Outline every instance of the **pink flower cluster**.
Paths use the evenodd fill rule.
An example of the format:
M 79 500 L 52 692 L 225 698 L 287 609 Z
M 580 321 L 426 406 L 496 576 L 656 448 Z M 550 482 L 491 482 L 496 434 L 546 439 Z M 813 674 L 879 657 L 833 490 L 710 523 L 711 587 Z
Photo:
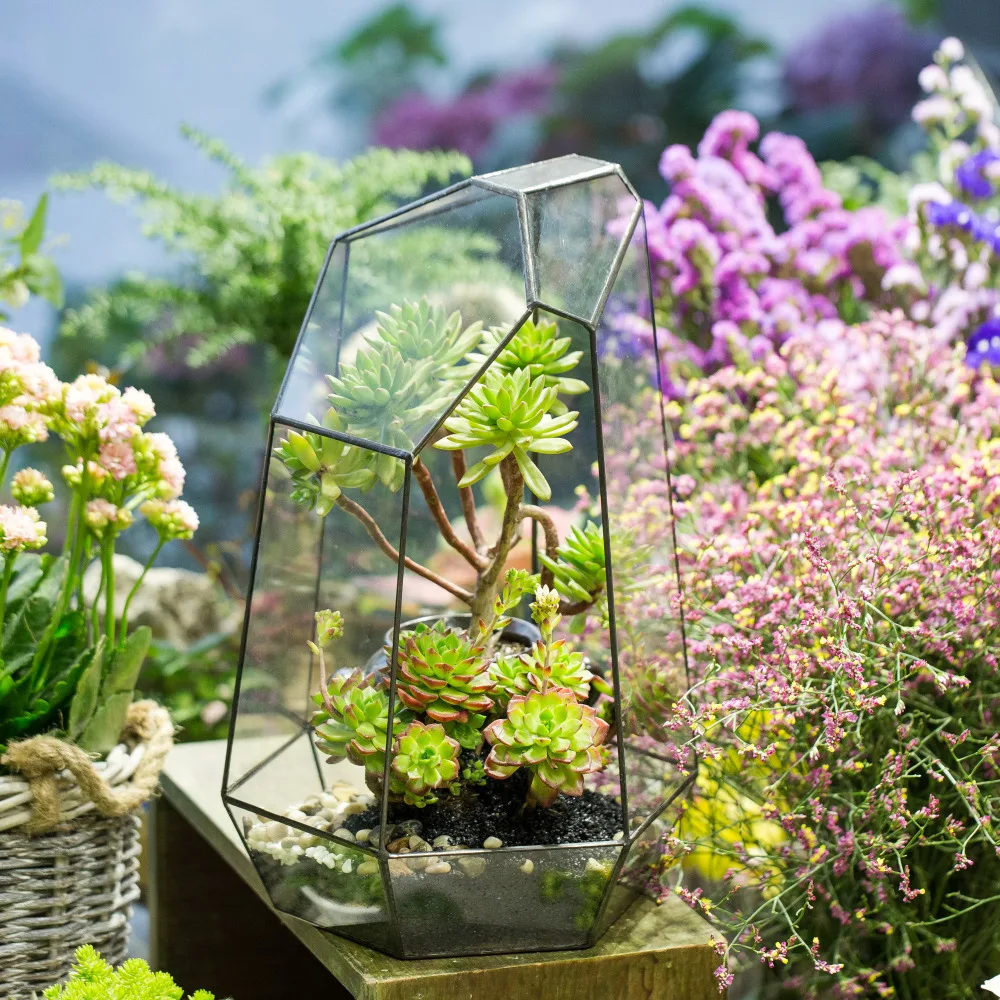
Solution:
M 661 700 L 652 727 L 682 762 L 696 749 L 713 783 L 723 782 L 746 816 L 780 826 L 783 839 L 739 840 L 711 830 L 688 849 L 713 849 L 730 869 L 721 900 L 710 912 L 730 934 L 731 946 L 770 960 L 789 958 L 807 995 L 821 994 L 834 974 L 844 995 L 879 995 L 954 945 L 971 985 L 987 971 L 963 927 L 1000 919 L 1000 839 L 990 819 L 1000 813 L 1000 661 L 1000 384 L 966 367 L 962 345 L 945 345 L 897 313 L 843 329 L 841 348 L 870 362 L 861 374 L 844 371 L 839 350 L 805 330 L 754 365 L 724 368 L 689 385 L 685 400 L 669 404 L 688 650 L 697 683 L 682 699 Z M 664 553 L 661 587 L 644 590 L 642 614 L 676 620 L 665 491 L 645 468 L 635 475 L 658 416 L 652 407 L 647 425 L 636 425 L 608 488 L 625 490 L 634 541 Z M 633 663 L 631 681 L 643 710 L 654 716 L 658 699 L 640 697 L 645 684 L 663 685 L 680 653 L 672 633 L 657 664 Z M 933 908 L 945 885 L 952 890 L 947 910 Z M 675 693 L 683 689 L 679 667 L 673 667 Z
M 29 335 L 16 333 L 0 326 L 0 448 L 7 452 L 28 443 L 46 440 L 48 432 L 47 414 L 58 399 L 60 383 L 50 368 L 39 360 L 40 356 L 38 343 Z

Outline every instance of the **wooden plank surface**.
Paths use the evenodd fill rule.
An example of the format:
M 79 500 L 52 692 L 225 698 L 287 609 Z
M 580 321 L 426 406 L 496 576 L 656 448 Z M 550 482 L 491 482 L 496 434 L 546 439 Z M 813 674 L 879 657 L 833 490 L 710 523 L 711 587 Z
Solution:
M 354 997 L 365 1000 L 466 1000 L 544 997 L 549 1000 L 704 1000 L 719 997 L 711 971 L 719 960 L 709 945 L 709 926 L 677 899 L 669 899 L 662 907 L 643 899 L 632 906 L 591 950 L 425 960 L 399 960 L 319 930 L 294 917 L 277 914 L 281 922 Z M 215 742 L 180 745 L 171 752 L 162 776 L 163 793 L 170 805 L 263 901 L 268 897 L 223 805 L 220 792 L 225 743 Z M 192 914 L 191 943 L 197 943 L 197 914 Z

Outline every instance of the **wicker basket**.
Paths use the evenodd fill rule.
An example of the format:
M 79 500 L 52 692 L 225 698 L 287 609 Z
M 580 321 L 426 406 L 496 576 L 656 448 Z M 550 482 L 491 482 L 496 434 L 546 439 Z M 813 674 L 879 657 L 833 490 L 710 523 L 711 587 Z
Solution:
M 0 999 L 25 1000 L 69 976 L 76 948 L 90 943 L 115 965 L 126 959 L 131 908 L 139 893 L 139 805 L 151 792 L 173 732 L 166 712 L 146 702 L 133 706 L 149 737 L 120 744 L 102 761 L 91 763 L 84 758 L 84 784 L 93 784 L 93 775 L 101 778 L 97 803 L 81 789 L 79 759 L 63 770 L 24 777 L 14 774 L 0 775 Z M 37 832 L 39 802 L 46 793 L 42 783 L 47 781 L 50 794 L 55 781 L 58 821 L 45 831 Z M 82 752 L 45 736 L 49 749 L 65 747 L 68 760 Z

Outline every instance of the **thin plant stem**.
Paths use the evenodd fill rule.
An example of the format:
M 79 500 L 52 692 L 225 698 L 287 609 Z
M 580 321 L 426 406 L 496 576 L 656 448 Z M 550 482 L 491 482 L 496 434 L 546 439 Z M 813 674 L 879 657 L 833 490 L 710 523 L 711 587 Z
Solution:
M 111 650 L 115 647 L 116 635 L 116 620 L 114 600 L 115 596 L 115 586 L 113 560 L 114 556 L 114 547 L 113 540 L 108 540 L 102 544 L 102 557 L 104 565 L 105 585 L 106 589 L 105 600 L 105 630 Z
M 445 541 L 458 552 L 478 571 L 486 568 L 489 564 L 489 558 L 482 555 L 461 539 L 456 534 L 439 496 L 429 470 L 419 458 L 413 463 L 413 473 L 424 496 L 430 511 Z
M 165 543 L 161 538 L 143 568 L 138 578 L 130 590 L 125 601 L 121 618 L 121 634 L 123 638 L 127 638 L 129 612 L 132 600 L 143 583 L 147 573 L 154 563 Z
M 16 555 L 13 551 L 5 554 L 2 581 L 0 581 L 0 625 L 2 625 L 5 617 L 7 594 L 15 563 Z
M 382 550 L 388 556 L 398 564 L 400 556 L 398 551 L 386 538 L 372 516 L 360 505 L 341 494 L 336 501 L 337 505 L 360 521 L 372 539 Z M 472 605 L 473 594 L 406 556 L 403 563 L 406 567 L 450 593 L 467 604 Z
M 484 552 L 486 548 L 486 541 L 477 517 L 475 499 L 471 486 L 458 487 L 459 495 L 467 527 L 477 552 Z M 464 452 L 460 450 L 451 452 L 451 461 L 456 483 L 460 482 L 465 475 L 467 470 Z
M 12 455 L 12 451 L 4 450 L 2 460 L 0 460 L 0 490 L 2 490 L 6 484 L 6 477 L 9 467 Z

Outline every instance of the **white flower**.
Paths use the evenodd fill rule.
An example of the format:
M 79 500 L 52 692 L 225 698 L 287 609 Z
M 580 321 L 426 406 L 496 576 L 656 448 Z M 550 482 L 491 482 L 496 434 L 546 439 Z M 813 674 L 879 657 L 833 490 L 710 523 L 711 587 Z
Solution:
M 946 90 L 948 86 L 948 79 L 947 75 L 942 68 L 936 65 L 928 65 L 922 69 L 918 77 L 919 83 L 924 92 L 929 93 Z
M 1000 997 L 1000 975 L 998 975 L 983 983 L 981 988 L 990 992 Z
M 950 62 L 956 62 L 964 58 L 965 52 L 962 42 L 957 38 L 950 36 L 941 41 L 938 52 L 944 59 Z
M 948 123 L 953 122 L 958 118 L 959 108 L 955 101 L 942 95 L 935 95 L 917 103 L 912 110 L 912 118 L 918 125 L 926 125 L 938 123 Z

